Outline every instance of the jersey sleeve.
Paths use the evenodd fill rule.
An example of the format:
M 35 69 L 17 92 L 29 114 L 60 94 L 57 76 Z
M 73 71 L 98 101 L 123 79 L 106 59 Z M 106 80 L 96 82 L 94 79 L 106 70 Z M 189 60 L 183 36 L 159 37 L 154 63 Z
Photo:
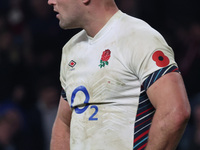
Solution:
M 177 63 L 175 62 L 174 53 L 172 49 L 166 42 L 162 35 L 156 31 L 152 29 L 147 31 L 148 32 L 144 32 L 138 36 L 138 42 L 136 47 L 132 53 L 131 57 L 131 68 L 134 73 L 138 78 L 141 84 L 142 85 L 143 85 L 146 90 L 159 78 L 167 73 L 175 71 L 179 73 Z
M 66 92 L 65 93 L 64 89 L 62 89 L 61 94 L 62 98 L 67 101 Z
M 156 81 L 161 77 L 168 73 L 172 72 L 176 72 L 180 73 L 180 72 L 177 66 L 176 66 L 172 64 L 173 65 L 170 65 L 166 67 L 160 69 L 154 72 L 150 75 L 149 75 L 145 81 L 144 81 L 142 85 L 143 85 L 144 89 L 146 90 Z

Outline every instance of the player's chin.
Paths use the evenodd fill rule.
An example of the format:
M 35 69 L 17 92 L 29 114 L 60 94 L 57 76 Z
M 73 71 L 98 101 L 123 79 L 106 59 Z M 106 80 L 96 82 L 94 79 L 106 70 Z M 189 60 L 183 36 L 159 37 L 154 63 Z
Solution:
M 77 23 L 71 22 L 67 20 L 64 20 L 60 18 L 59 21 L 59 26 L 63 29 L 73 29 L 80 28 Z
M 68 29 L 67 26 L 60 21 L 59 24 L 60 28 L 64 29 Z
M 61 23 L 59 24 L 61 28 L 65 30 L 70 29 L 74 29 L 79 28 L 75 26 L 65 25 Z

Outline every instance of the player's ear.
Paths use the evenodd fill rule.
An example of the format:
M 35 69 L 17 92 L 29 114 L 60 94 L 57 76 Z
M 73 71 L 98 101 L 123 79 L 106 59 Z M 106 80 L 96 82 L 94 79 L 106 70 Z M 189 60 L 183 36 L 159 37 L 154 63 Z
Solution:
M 82 0 L 83 4 L 88 5 L 90 2 L 90 0 Z

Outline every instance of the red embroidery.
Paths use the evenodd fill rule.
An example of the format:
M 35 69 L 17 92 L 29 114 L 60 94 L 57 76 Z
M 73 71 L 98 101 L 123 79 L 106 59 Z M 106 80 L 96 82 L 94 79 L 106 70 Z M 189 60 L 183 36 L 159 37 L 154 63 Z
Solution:
M 103 53 L 101 57 L 100 64 L 99 66 L 101 67 L 99 68 L 106 67 L 104 66 L 109 64 L 108 60 L 110 59 L 111 51 L 108 49 L 106 49 Z
M 111 52 L 110 51 L 109 49 L 108 49 L 104 51 L 101 58 L 102 61 L 108 61 L 110 57 Z
M 152 57 L 154 61 L 155 61 L 157 66 L 160 67 L 164 67 L 168 65 L 169 63 L 169 58 L 167 56 L 166 57 L 162 51 L 158 51 L 154 52 L 154 53 Z
M 73 62 L 71 62 L 70 65 L 72 66 L 76 63 Z

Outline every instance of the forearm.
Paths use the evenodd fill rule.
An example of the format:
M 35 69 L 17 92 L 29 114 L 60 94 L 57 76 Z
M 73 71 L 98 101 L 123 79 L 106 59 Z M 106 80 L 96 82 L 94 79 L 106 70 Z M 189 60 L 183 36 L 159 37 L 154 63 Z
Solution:
M 51 141 L 50 150 L 70 150 L 70 127 L 69 127 L 61 121 L 58 119 L 57 119 L 54 124 L 52 132 L 52 136 Z
M 187 124 L 188 118 L 187 116 L 178 116 L 178 114 L 171 112 L 165 115 L 162 115 L 163 112 L 161 111 L 156 111 L 156 112 L 153 119 L 149 134 L 149 137 L 147 146 L 145 150 L 175 150 L 182 136 L 184 131 Z

